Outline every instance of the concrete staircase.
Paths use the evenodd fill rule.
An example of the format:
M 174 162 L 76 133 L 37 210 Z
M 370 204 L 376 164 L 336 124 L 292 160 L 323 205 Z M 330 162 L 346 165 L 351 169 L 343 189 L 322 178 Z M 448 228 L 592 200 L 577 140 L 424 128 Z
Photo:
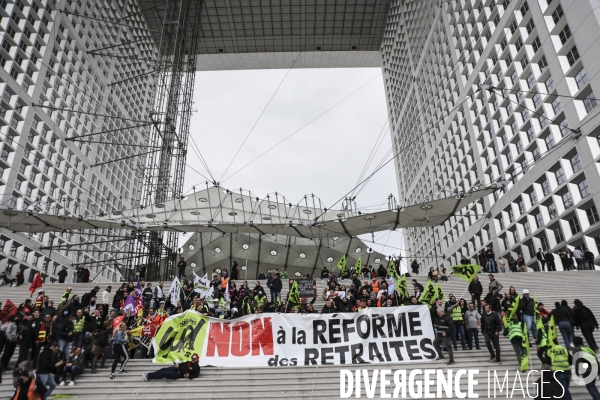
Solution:
M 140 372 L 157 370 L 162 365 L 153 365 L 150 360 L 134 359 L 127 365 L 128 374 L 119 376 L 113 381 L 108 379 L 109 369 L 102 369 L 95 375 L 89 374 L 89 370 L 79 377 L 75 387 L 58 387 L 54 393 L 84 399 L 157 399 L 162 397 L 175 398 L 229 399 L 233 398 L 256 399 L 286 398 L 293 399 L 340 399 L 340 366 L 269 368 L 203 368 L 199 379 L 191 380 L 143 382 Z M 539 301 L 544 303 L 551 310 L 555 301 L 565 299 L 572 305 L 574 299 L 579 298 L 600 318 L 599 295 L 596 290 L 600 275 L 593 271 L 579 271 L 575 272 L 517 273 L 496 274 L 496 278 L 506 287 L 502 291 L 507 291 L 512 284 L 519 293 L 525 288 L 536 294 Z M 518 365 L 511 345 L 506 337 L 501 337 L 502 365 L 489 361 L 489 354 L 480 335 L 482 350 L 456 351 L 453 371 L 472 368 L 480 370 L 476 378 L 479 382 L 474 391 L 481 398 L 494 397 L 492 392 L 488 395 L 488 371 L 497 371 L 501 382 L 507 369 L 511 388 Z M 446 363 L 439 362 L 423 363 L 344 366 L 348 370 L 365 369 L 406 369 L 408 374 L 410 370 L 438 368 L 447 371 Z M 81 295 L 94 288 L 93 284 L 47 284 L 43 288 L 53 301 L 58 302 L 67 285 L 73 287 L 73 293 Z M 10 298 L 15 304 L 20 304 L 25 298 L 29 298 L 28 285 L 17 288 L 0 287 L 0 301 Z M 460 279 L 451 277 L 451 281 L 442 285 L 446 295 L 453 293 L 457 298 L 464 297 L 468 300 L 467 283 Z M 0 399 L 10 399 L 12 387 L 9 373 L 4 373 L 4 382 L 0 387 Z M 586 387 L 571 384 L 571 392 L 574 399 L 589 399 Z M 318 310 L 324 305 L 320 295 L 325 283 L 317 280 L 319 297 L 314 307 Z M 540 369 L 540 363 L 534 352 L 531 362 L 531 369 Z M 496 398 L 511 398 L 504 392 L 497 392 Z M 487 290 L 487 275 L 481 274 L 482 283 Z M 524 398 L 518 390 L 512 398 Z M 417 277 L 420 283 L 425 284 L 427 278 Z M 288 292 L 285 283 L 282 298 Z M 366 397 L 363 385 L 362 396 Z M 379 387 L 375 397 L 379 398 Z M 170 283 L 165 282 L 167 291 Z M 105 286 L 99 285 L 102 291 Z

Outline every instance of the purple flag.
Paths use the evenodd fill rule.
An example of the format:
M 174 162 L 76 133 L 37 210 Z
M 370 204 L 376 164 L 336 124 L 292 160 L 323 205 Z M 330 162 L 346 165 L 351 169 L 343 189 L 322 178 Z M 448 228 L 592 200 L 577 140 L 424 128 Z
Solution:
M 133 314 L 135 310 L 135 301 L 133 297 L 134 296 L 128 295 L 124 303 L 123 309 L 124 310 L 122 311 L 126 313 L 128 309 L 132 315 Z

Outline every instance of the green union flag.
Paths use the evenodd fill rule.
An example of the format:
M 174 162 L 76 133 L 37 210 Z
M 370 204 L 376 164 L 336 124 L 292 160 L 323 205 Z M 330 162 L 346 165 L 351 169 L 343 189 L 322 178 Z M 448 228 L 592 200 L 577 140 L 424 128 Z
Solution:
M 481 267 L 480 265 L 476 264 L 465 264 L 467 265 L 460 264 L 462 265 L 452 266 L 451 269 L 454 275 L 461 278 L 470 283 L 477 274 Z
M 443 302 L 445 299 L 445 295 L 443 290 L 439 282 L 438 282 L 436 286 L 436 296 L 434 297 L 441 299 Z
M 398 272 L 393 258 L 391 256 L 388 265 L 387 273 L 389 276 L 393 276 L 395 281 L 398 282 L 401 280 L 401 277 Z
M 292 286 L 289 293 L 288 299 L 289 303 L 290 303 L 295 306 L 299 305 L 301 301 L 300 300 L 299 292 L 298 288 L 298 284 L 296 280 L 293 280 Z
M 338 262 L 336 266 L 340 271 L 340 277 L 345 276 L 347 273 L 347 266 L 346 255 L 344 254 Z
M 549 322 L 548 327 L 548 347 L 551 347 L 558 344 L 556 325 L 554 317 L 554 315 L 552 315 Z
M 424 304 L 430 304 L 435 300 L 436 292 L 434 285 L 432 283 L 431 278 L 427 283 L 425 287 L 418 300 L 420 302 Z
M 392 278 L 396 284 L 396 289 L 399 294 L 404 298 L 402 299 L 406 299 L 409 297 L 409 293 L 407 285 L 406 276 L 404 275 L 399 279 L 401 280 L 396 280 L 392 275 Z

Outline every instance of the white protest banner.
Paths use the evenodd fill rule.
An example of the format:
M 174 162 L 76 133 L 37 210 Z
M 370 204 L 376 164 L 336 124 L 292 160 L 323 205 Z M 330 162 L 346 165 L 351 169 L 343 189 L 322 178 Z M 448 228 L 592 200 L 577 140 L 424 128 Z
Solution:
M 200 366 L 238 367 L 269 366 L 280 367 L 302 365 L 335 365 L 373 363 L 393 363 L 433 361 L 438 357 L 433 346 L 434 332 L 427 305 L 367 309 L 358 313 L 316 314 L 268 314 L 250 315 L 232 320 L 225 320 L 206 317 L 192 310 L 170 317 L 156 334 L 154 345 L 157 363 L 169 363 L 176 354 L 187 357 L 194 353 L 200 354 Z
M 194 285 L 194 291 L 199 294 L 201 299 L 212 296 L 214 289 L 211 284 L 210 279 L 209 281 L 206 273 L 201 279 L 194 271 L 193 275 Z
M 342 291 L 329 291 L 326 293 L 326 297 L 329 298 L 330 295 L 333 294 L 341 299 L 342 299 L 346 296 L 346 292 Z

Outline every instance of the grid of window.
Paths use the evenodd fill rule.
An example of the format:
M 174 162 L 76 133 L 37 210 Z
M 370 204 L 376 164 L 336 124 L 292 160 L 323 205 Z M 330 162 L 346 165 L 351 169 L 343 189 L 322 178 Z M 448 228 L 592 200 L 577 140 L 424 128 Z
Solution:
M 597 105 L 597 101 L 593 92 L 590 92 L 584 99 L 584 104 L 585 108 L 588 113 L 592 111 Z
M 555 226 L 557 227 L 553 228 L 554 238 L 555 236 L 556 243 L 560 243 L 564 241 L 564 236 L 562 230 L 560 226 Z
M 569 191 L 567 191 L 561 196 L 563 203 L 565 209 L 572 207 L 574 204 L 572 197 Z
M 569 27 L 567 24 L 559 34 L 559 38 L 560 38 L 562 44 L 564 45 L 571 36 L 571 32 Z
M 594 204 L 592 206 L 585 210 L 588 220 L 589 224 L 592 225 L 600 221 L 600 217 L 599 216 L 596 208 Z
M 588 81 L 588 79 L 586 71 L 583 67 L 576 75 L 575 78 L 577 85 L 578 89 L 582 89 Z
M 557 182 L 559 185 L 565 182 L 566 180 L 565 174 L 563 169 L 562 167 L 555 171 L 555 175 Z
M 567 59 L 569 63 L 570 67 L 571 65 L 572 67 L 579 58 L 580 57 L 576 46 L 573 46 L 569 52 L 567 54 Z
M 592 193 L 591 192 L 587 179 L 584 179 L 583 181 L 578 184 L 579 189 L 581 197 L 584 198 L 590 195 Z
M 576 172 L 582 169 L 582 165 L 581 160 L 579 154 L 574 154 L 576 155 L 572 156 L 570 160 L 573 171 L 574 172 Z
M 581 232 L 581 228 L 579 224 L 579 222 L 576 217 L 574 218 L 568 220 L 568 221 L 570 228 L 572 234 L 574 235 L 580 232 Z
M 544 222 L 542 214 L 538 212 L 535 216 L 536 225 L 538 229 L 543 227 L 544 226 Z
M 552 106 L 554 113 L 554 114 L 558 114 L 562 109 L 563 108 L 561 100 L 558 96 L 556 99 L 552 101 Z

